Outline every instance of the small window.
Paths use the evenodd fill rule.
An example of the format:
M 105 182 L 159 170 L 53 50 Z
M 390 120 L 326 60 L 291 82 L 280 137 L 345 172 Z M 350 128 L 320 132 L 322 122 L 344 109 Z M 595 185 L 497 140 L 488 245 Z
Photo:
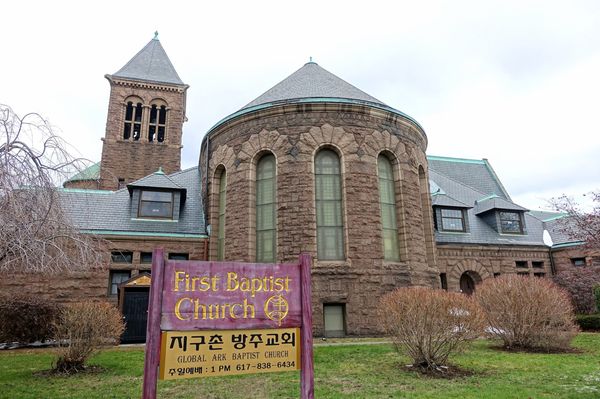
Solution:
M 138 216 L 140 217 L 163 218 L 172 218 L 173 208 L 173 194 L 170 192 L 148 191 L 142 191 L 140 201 Z
M 523 234 L 524 232 L 523 228 L 522 215 L 518 212 L 499 211 L 501 233 L 514 234 Z
M 128 280 L 131 275 L 131 271 L 120 271 L 110 270 L 110 278 L 109 295 L 116 295 L 118 292 L 118 285 Z
M 448 289 L 447 284 L 447 277 L 446 273 L 440 273 L 440 278 L 441 288 L 445 290 L 447 290 Z
M 500 277 L 501 275 L 501 273 L 493 273 L 493 277 L 496 278 Z
M 537 272 L 539 273 L 534 273 L 534 277 L 541 278 L 545 277 L 545 273 Z
M 527 272 L 518 272 L 517 275 L 522 276 L 529 276 L 529 273 Z
M 515 264 L 516 267 L 519 268 L 528 268 L 528 262 L 526 261 L 516 261 Z
M 324 320 L 324 333 L 326 337 L 341 337 L 345 335 L 345 304 L 323 304 Z
M 151 264 L 152 262 L 152 252 L 141 252 L 140 257 L 140 263 L 145 264 Z
M 532 261 L 532 267 L 535 268 L 543 268 L 544 266 L 544 262 L 542 261 Z
M 464 211 L 460 209 L 446 208 L 440 208 L 441 220 L 441 231 L 460 232 L 466 232 L 464 216 Z
M 148 141 L 151 142 L 155 141 L 162 142 L 164 141 L 166 125 L 167 115 L 167 110 L 164 105 L 159 107 L 155 104 L 153 104 L 150 109 L 150 114 L 148 130 Z
M 124 178 L 118 178 L 118 188 L 119 190 L 124 188 L 126 187 L 125 180 Z
M 133 253 L 129 251 L 115 251 L 111 252 L 111 262 L 116 263 L 132 263 L 133 255 Z
M 586 266 L 586 259 L 584 258 L 571 258 L 571 263 L 572 261 L 573 266 L 581 267 Z
M 189 254 L 187 253 L 169 253 L 168 258 L 170 260 L 189 260 Z

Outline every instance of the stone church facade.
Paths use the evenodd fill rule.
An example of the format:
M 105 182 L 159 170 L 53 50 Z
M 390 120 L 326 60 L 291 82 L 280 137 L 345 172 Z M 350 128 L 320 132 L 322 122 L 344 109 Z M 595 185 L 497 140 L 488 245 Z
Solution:
M 488 161 L 426 156 L 427 136 L 417 121 L 310 62 L 241 109 L 218 122 L 204 137 L 197 166 L 181 171 L 181 143 L 186 113 L 186 86 L 180 78 L 156 37 L 117 72 L 107 76 L 111 92 L 101 161 L 67 181 L 61 191 L 65 208 L 81 231 L 104 238 L 111 244 L 107 271 L 57 278 L 58 290 L 46 290 L 54 282 L 42 280 L 36 292 L 68 301 L 83 297 L 108 298 L 123 306 L 124 297 L 115 295 L 142 273 L 150 273 L 151 249 L 162 246 L 171 259 L 218 260 L 273 263 L 295 261 L 301 252 L 309 252 L 314 258 L 312 273 L 314 330 L 315 335 L 366 335 L 379 333 L 373 319 L 379 297 L 397 287 L 424 286 L 470 293 L 480 281 L 510 272 L 548 278 L 553 272 L 551 253 L 544 241 L 545 219 L 512 202 Z M 4 282 L 2 290 L 19 290 L 19 283 Z

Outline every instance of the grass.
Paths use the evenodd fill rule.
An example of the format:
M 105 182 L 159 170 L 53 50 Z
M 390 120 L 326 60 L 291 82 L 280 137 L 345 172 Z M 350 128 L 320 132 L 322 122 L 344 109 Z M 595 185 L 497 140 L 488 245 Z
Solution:
M 350 345 L 316 346 L 315 351 L 315 398 L 322 398 L 505 398 L 600 398 L 600 334 L 582 333 L 573 342 L 581 353 L 553 354 L 506 353 L 491 346 L 495 343 L 484 340 L 476 341 L 463 353 L 453 358 L 454 364 L 476 373 L 472 376 L 454 379 L 435 379 L 403 370 L 403 366 L 409 362 L 406 357 L 398 355 L 389 344 L 361 344 L 355 341 Z M 94 357 L 90 363 L 104 368 L 104 372 L 67 376 L 43 376 L 39 373 L 51 367 L 53 356 L 51 350 L 45 349 L 6 351 L 0 352 L 0 398 L 86 398 L 140 398 L 143 364 L 143 348 L 138 347 L 107 349 Z M 298 398 L 299 378 L 297 372 L 287 372 L 228 377 L 159 382 L 158 398 Z

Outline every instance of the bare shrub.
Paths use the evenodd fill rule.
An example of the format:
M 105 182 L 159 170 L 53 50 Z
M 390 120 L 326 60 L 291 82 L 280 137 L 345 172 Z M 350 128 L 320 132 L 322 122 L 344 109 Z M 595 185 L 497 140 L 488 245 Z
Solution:
M 565 350 L 569 348 L 572 340 L 578 331 L 574 319 L 573 309 L 568 294 L 549 279 L 512 275 L 506 275 L 498 278 L 485 280 L 477 289 L 474 296 L 484 310 L 488 326 L 488 331 L 491 335 L 501 339 L 506 348 L 532 350 Z
M 462 294 L 420 287 L 398 289 L 385 295 L 380 301 L 380 308 L 379 321 L 382 328 L 391 338 L 396 348 L 400 353 L 404 353 L 412 359 L 414 366 L 429 370 L 440 370 L 440 366 L 446 365 L 450 354 L 459 350 L 466 341 L 477 338 L 482 332 L 484 318 L 478 305 L 469 297 Z
M 569 293 L 576 313 L 581 314 L 590 314 L 600 310 L 597 310 L 594 295 L 594 286 L 600 284 L 600 269 L 587 267 L 565 269 L 553 277 L 555 282 Z
M 35 295 L 23 294 L 18 295 L 6 295 L 0 296 L 0 342 L 12 342 L 29 343 L 37 341 L 43 341 L 52 337 L 52 325 L 58 313 L 58 306 L 52 302 Z
M 85 363 L 98 347 L 117 343 L 124 329 L 124 325 L 121 314 L 112 304 L 105 302 L 98 302 L 86 301 L 67 305 L 61 311 L 55 326 L 55 332 L 56 338 L 59 342 L 58 357 L 55 367 L 55 371 L 71 373 L 84 369 Z

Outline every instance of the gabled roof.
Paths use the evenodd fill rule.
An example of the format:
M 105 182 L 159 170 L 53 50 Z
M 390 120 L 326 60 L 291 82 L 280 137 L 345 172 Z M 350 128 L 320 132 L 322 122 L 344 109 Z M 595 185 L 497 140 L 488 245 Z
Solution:
M 498 178 L 492 167 L 486 159 L 479 160 L 433 156 L 427 156 L 429 168 L 435 170 L 440 173 L 477 190 L 487 195 L 495 194 L 507 200 L 511 200 L 509 195 Z
M 177 73 L 159 40 L 155 37 L 126 64 L 122 68 L 112 75 L 112 77 L 122 78 L 150 82 L 164 83 L 178 85 L 184 85 Z
M 529 210 L 514 203 L 508 201 L 502 198 L 495 194 L 492 195 L 479 199 L 475 203 L 475 214 L 478 215 L 494 209 L 499 210 L 520 211 L 524 212 Z
M 385 104 L 321 67 L 316 62 L 309 62 L 282 81 L 242 108 L 243 109 L 263 104 L 303 98 L 339 98 L 363 101 L 369 103 L 373 103 L 386 106 Z
M 67 182 L 83 181 L 98 180 L 100 177 L 100 161 L 94 164 L 79 172 L 67 180 Z
M 164 173 L 160 167 L 159 170 L 138 180 L 127 185 L 127 187 L 131 193 L 133 187 L 142 188 L 152 188 L 172 190 L 176 190 L 185 191 L 186 189 L 178 184 L 171 178 Z
M 131 216 L 131 203 L 132 199 L 127 189 L 122 189 L 117 191 L 70 189 L 59 189 L 59 193 L 64 210 L 75 226 L 82 231 L 103 235 L 144 236 L 157 236 L 191 238 L 201 237 L 206 235 L 202 201 L 199 182 L 201 181 L 200 173 L 197 167 L 167 175 L 174 185 L 187 190 L 181 194 L 185 199 L 186 204 L 182 205 L 178 221 L 141 220 Z
M 499 195 L 497 191 L 501 184 L 495 181 L 497 177 L 492 172 L 487 161 L 467 160 L 454 158 L 428 157 L 429 163 L 429 178 L 445 195 L 432 195 L 432 203 L 438 201 L 437 197 L 446 197 L 465 204 L 475 205 L 478 200 L 484 203 L 495 204 L 495 201 L 503 200 L 502 206 L 518 207 L 522 210 L 526 210 Z M 543 237 L 543 223 L 527 213 L 523 214 L 528 234 L 520 235 L 506 235 L 500 234 L 481 217 L 476 215 L 476 208 L 468 208 L 466 212 L 465 222 L 468 226 L 468 233 L 447 232 L 435 230 L 436 243 L 465 244 L 509 245 L 544 246 Z M 470 179 L 464 173 L 471 172 Z M 458 172 L 453 168 L 459 168 Z

